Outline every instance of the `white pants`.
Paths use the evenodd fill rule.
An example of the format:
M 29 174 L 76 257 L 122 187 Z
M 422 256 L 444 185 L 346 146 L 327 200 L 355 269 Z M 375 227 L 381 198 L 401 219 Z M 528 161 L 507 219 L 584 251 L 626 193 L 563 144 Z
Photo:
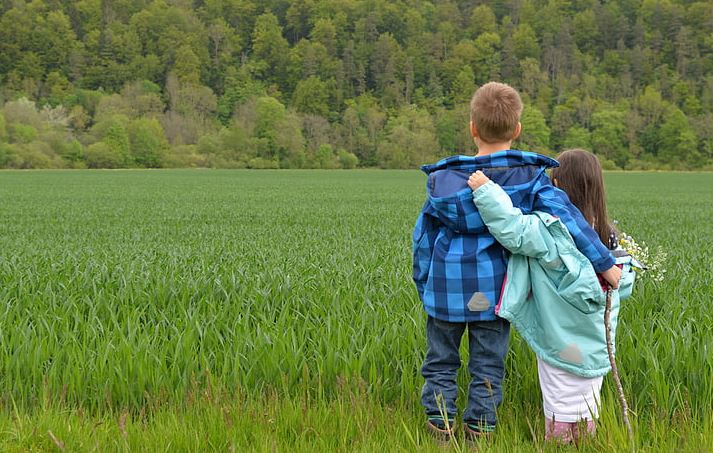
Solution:
M 538 374 L 543 400 L 544 413 L 547 420 L 554 420 L 560 422 L 576 422 L 580 420 L 590 420 L 598 418 L 598 408 L 603 377 L 589 378 L 584 378 L 547 364 L 538 357 Z

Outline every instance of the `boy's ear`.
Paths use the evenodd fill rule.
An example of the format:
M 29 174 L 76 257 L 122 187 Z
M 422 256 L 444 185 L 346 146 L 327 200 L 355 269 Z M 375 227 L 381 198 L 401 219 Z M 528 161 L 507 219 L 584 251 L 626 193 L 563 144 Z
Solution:
M 518 122 L 518 123 L 512 138 L 513 141 L 517 139 L 520 135 L 522 131 L 522 127 L 521 122 Z
M 552 178 L 553 184 L 554 186 L 559 188 L 559 184 L 557 179 L 556 178 Z
M 470 124 L 470 133 L 473 138 L 478 138 L 478 132 L 475 123 L 471 120 L 469 124 Z

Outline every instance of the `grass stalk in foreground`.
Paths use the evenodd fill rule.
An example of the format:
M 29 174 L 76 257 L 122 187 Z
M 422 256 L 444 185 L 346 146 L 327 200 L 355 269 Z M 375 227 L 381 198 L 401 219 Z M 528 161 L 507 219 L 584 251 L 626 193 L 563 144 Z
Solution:
M 385 405 L 355 387 L 335 398 L 291 397 L 276 394 L 260 395 L 241 394 L 232 396 L 215 392 L 205 392 L 191 403 L 180 406 L 171 404 L 132 414 L 125 411 L 101 412 L 93 415 L 79 408 L 68 408 L 55 403 L 30 411 L 5 407 L 0 410 L 0 451 L 61 451 L 84 452 L 168 451 L 177 452 L 208 451 L 354 451 L 359 452 L 388 451 L 472 451 L 475 446 L 465 441 L 459 426 L 454 441 L 445 447 L 434 441 L 426 431 L 422 413 L 415 400 L 406 404 Z M 659 418 L 651 414 L 631 419 L 635 426 L 635 443 L 638 451 L 711 451 L 713 447 L 713 426 L 711 416 L 701 422 L 682 412 L 671 419 Z M 491 452 L 562 451 L 557 446 L 543 443 L 544 419 L 538 407 L 521 408 L 510 406 L 499 413 L 501 422 L 493 440 L 483 441 Z M 578 452 L 624 451 L 629 444 L 626 430 L 618 421 L 616 400 L 609 394 L 599 419 L 597 435 L 579 445 Z

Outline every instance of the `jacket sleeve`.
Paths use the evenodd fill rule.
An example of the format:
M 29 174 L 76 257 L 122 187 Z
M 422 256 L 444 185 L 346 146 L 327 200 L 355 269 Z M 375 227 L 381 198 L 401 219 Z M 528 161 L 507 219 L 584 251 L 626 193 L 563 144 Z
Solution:
M 569 200 L 566 194 L 549 183 L 549 177 L 546 182 L 536 191 L 533 206 L 533 210 L 545 212 L 559 218 L 564 224 L 570 233 L 577 247 L 592 264 L 596 272 L 603 272 L 614 265 L 614 259 L 607 248 L 601 241 L 598 235 L 585 219 L 581 213 Z
M 474 201 L 484 222 L 495 239 L 504 247 L 512 253 L 536 258 L 540 258 L 546 255 L 548 251 L 548 247 L 543 235 L 550 233 L 545 230 L 539 217 L 535 215 L 524 215 L 520 209 L 514 207 L 510 198 L 500 186 L 490 181 L 473 192 Z
M 636 278 L 636 273 L 634 269 L 634 262 L 629 254 L 621 257 L 616 257 L 616 263 L 622 266 L 622 273 L 618 288 L 620 300 L 628 299 L 632 294 Z
M 422 211 L 417 220 L 413 233 L 412 243 L 413 261 L 413 272 L 412 276 L 418 292 L 419 298 L 423 299 L 423 289 L 428 279 L 430 270 L 434 243 L 437 232 L 437 226 L 433 223 L 438 221 Z

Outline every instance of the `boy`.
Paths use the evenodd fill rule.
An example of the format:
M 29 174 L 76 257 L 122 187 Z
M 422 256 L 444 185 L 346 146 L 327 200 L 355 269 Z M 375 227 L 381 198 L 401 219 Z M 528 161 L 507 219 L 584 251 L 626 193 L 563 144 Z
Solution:
M 427 175 L 427 198 L 413 232 L 413 278 L 427 314 L 427 352 L 422 371 L 425 381 L 421 399 L 426 412 L 428 429 L 439 438 L 448 439 L 451 435 L 456 412 L 457 371 L 460 366 L 459 347 L 464 330 L 468 331 L 470 380 L 467 407 L 463 415 L 463 429 L 469 439 L 494 432 L 496 424 L 496 409 L 502 401 L 502 382 L 509 337 L 509 323 L 495 315 L 507 269 L 507 254 L 504 248 L 490 235 L 474 205 L 472 190 L 466 185 L 470 174 L 479 169 L 507 192 L 516 207 L 526 214 L 536 210 L 546 212 L 561 219 L 570 232 L 578 248 L 613 287 L 617 287 L 620 274 L 608 249 L 601 243 L 597 234 L 563 192 L 553 187 L 544 170 L 560 165 L 554 160 L 535 153 L 511 150 L 510 146 L 521 132 L 522 103 L 518 93 L 506 84 L 491 82 L 478 89 L 472 97 L 470 131 L 478 150 L 477 156 L 452 156 L 421 168 Z

